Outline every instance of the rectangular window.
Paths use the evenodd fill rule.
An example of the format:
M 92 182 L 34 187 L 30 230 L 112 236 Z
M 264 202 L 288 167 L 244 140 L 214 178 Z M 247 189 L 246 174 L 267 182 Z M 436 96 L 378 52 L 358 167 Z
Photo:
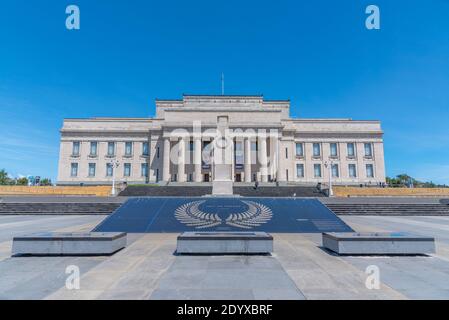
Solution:
M 296 164 L 297 178 L 303 178 L 304 176 L 304 164 Z
M 351 158 L 354 158 L 355 156 L 355 144 L 353 143 L 348 143 L 347 146 L 347 156 Z
M 314 174 L 315 178 L 320 178 L 322 176 L 321 171 L 321 164 L 314 164 Z
M 92 157 L 96 157 L 97 155 L 98 147 L 98 143 L 96 142 L 91 142 L 90 145 L 90 156 Z
M 370 143 L 365 143 L 364 146 L 365 153 L 365 157 L 372 157 L 372 144 Z
M 313 143 L 313 157 L 320 157 L 321 155 L 321 147 L 320 143 Z
M 288 148 L 285 148 L 285 156 L 287 160 L 288 158 Z
M 337 178 L 339 177 L 339 168 L 338 164 L 332 164 L 332 177 Z
M 95 177 L 96 171 L 96 164 L 94 163 L 89 163 L 88 172 L 88 176 L 91 177 Z
M 296 156 L 298 157 L 302 157 L 304 156 L 304 152 L 303 143 L 296 143 Z
M 160 147 L 157 147 L 157 158 L 161 157 L 160 156 Z
M 144 177 L 148 177 L 148 165 L 147 163 L 143 163 L 142 165 L 141 163 L 141 176 Z
M 108 156 L 114 156 L 115 154 L 115 142 L 108 142 L 108 146 L 107 153 Z
M 190 140 L 189 143 L 188 151 L 193 152 L 194 150 L 194 141 L 192 140 Z
M 125 142 L 125 156 L 132 156 L 132 146 L 133 146 L 132 142 Z
M 75 156 L 76 157 L 80 155 L 80 142 L 76 141 L 78 142 L 73 142 L 72 149 L 72 156 Z
M 77 177 L 78 173 L 78 163 L 71 163 L 71 177 Z
M 145 156 L 149 156 L 149 143 L 147 142 L 143 142 L 142 147 L 142 155 Z
M 243 169 L 244 165 L 244 143 L 240 141 L 236 141 L 234 144 L 234 155 L 235 159 L 234 160 L 236 169 Z
M 366 174 L 367 178 L 374 178 L 374 169 L 373 164 L 367 164 L 366 167 Z
M 106 176 L 108 177 L 112 177 L 113 175 L 113 168 L 112 164 L 108 163 L 107 165 L 106 163 Z
M 131 164 L 129 163 L 125 163 L 124 166 L 124 176 L 126 177 L 130 177 L 131 175 Z
M 336 158 L 338 156 L 338 152 L 337 143 L 330 143 L 330 156 Z
M 349 173 L 349 177 L 353 178 L 357 177 L 356 169 L 356 165 L 354 164 L 350 164 L 348 165 Z
M 257 151 L 258 149 L 258 145 L 257 141 L 253 141 L 255 142 L 251 142 L 251 151 Z

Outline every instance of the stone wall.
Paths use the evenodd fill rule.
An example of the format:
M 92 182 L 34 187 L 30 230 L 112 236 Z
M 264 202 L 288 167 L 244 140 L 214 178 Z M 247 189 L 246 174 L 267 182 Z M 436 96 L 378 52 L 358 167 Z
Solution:
M 9 186 L 0 186 L 0 195 L 74 195 L 97 196 L 109 196 L 111 192 L 111 186 L 87 186 L 83 187 L 79 186 L 74 186 L 66 187 L 60 186 L 56 187 L 50 186 Z
M 449 188 L 366 188 L 350 187 L 334 186 L 334 195 L 337 197 L 374 197 L 378 196 L 379 197 L 449 197 Z

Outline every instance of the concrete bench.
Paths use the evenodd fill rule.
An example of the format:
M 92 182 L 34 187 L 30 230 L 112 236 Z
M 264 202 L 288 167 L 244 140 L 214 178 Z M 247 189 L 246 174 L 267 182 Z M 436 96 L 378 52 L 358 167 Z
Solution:
M 89 233 L 50 233 L 39 233 L 23 236 L 14 237 L 13 241 L 12 252 L 12 256 L 21 255 L 36 255 L 41 256 L 64 255 L 111 255 L 126 246 L 127 238 L 127 234 L 118 232 L 104 233 L 99 233 L 95 232 Z
M 400 232 L 394 233 L 323 233 L 322 237 L 323 245 L 325 248 L 342 255 L 418 255 L 435 253 L 435 245 L 434 238 L 430 237 L 426 237 Z
M 177 243 L 177 253 L 182 254 L 268 254 L 273 252 L 273 237 L 265 232 L 185 232 L 178 236 Z

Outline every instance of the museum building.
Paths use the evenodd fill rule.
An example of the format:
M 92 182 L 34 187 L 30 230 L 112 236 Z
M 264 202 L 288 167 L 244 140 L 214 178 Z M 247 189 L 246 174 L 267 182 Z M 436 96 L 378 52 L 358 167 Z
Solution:
M 385 182 L 383 132 L 379 121 L 343 119 L 314 119 L 290 118 L 290 100 L 265 100 L 263 96 L 195 95 L 184 95 L 181 100 L 156 100 L 156 110 L 154 118 L 111 118 L 65 119 L 61 131 L 58 177 L 58 185 L 98 185 L 111 184 L 113 179 L 119 183 L 137 184 L 158 183 L 210 183 L 213 179 L 213 155 L 217 132 L 217 119 L 225 117 L 228 125 L 225 141 L 232 145 L 231 152 L 232 176 L 235 183 L 273 182 L 315 185 L 320 182 L 327 183 L 331 175 L 332 183 L 343 185 L 374 185 Z

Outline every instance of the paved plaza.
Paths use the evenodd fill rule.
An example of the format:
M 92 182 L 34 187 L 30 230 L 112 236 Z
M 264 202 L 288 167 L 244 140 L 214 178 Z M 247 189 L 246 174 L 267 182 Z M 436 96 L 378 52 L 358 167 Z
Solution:
M 343 217 L 344 221 L 356 231 L 407 231 L 436 238 L 437 253 L 428 257 L 387 256 L 367 257 L 339 257 L 321 248 L 321 238 L 319 234 L 274 234 L 274 254 L 270 256 L 179 256 L 175 255 L 177 233 L 128 234 L 128 247 L 110 257 L 10 257 L 12 238 L 17 235 L 46 231 L 91 231 L 105 216 L 0 216 L 0 299 L 297 299 L 449 299 L 449 217 L 391 217 L 357 216 Z M 79 266 L 81 277 L 79 290 L 69 290 L 64 286 L 68 275 L 64 272 L 69 265 Z M 366 289 L 365 282 L 367 278 L 366 267 L 372 265 L 379 266 L 381 285 L 379 290 Z

